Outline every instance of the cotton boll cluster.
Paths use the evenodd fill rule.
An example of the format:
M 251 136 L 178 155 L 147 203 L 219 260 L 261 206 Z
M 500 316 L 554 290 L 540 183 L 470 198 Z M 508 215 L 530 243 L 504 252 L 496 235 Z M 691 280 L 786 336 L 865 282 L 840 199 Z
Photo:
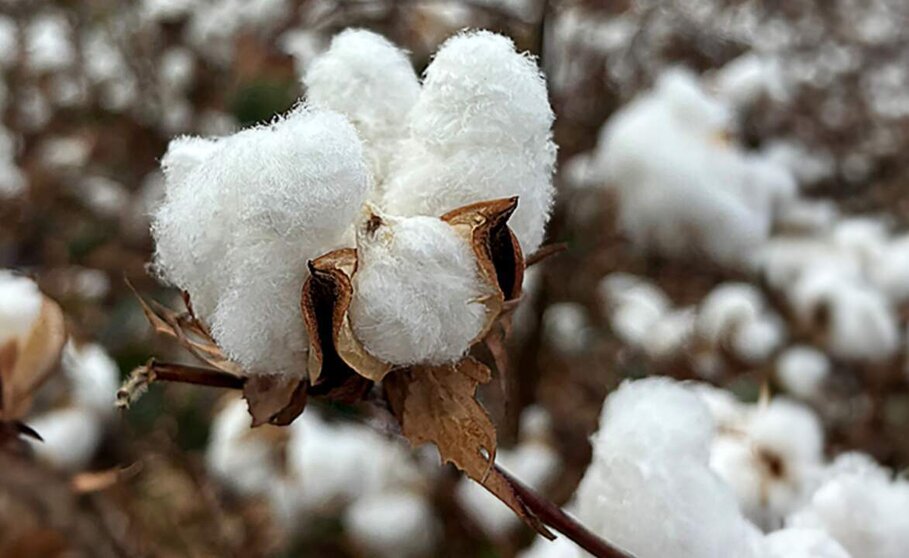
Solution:
M 482 332 L 488 318 L 484 300 L 494 295 L 492 288 L 480 280 L 480 273 L 472 247 L 451 226 L 437 218 L 425 217 L 398 218 L 374 213 L 374 207 L 357 229 L 358 269 L 353 279 L 354 293 L 350 308 L 350 317 L 354 332 L 370 353 L 386 362 L 402 365 L 420 363 L 441 364 L 459 359 Z
M 519 196 L 519 206 L 509 222 L 526 253 L 534 251 L 541 243 L 553 198 L 552 175 L 555 158 L 555 147 L 551 139 L 553 116 L 547 97 L 546 85 L 535 63 L 530 57 L 517 53 L 510 39 L 482 31 L 457 35 L 442 46 L 427 70 L 419 99 L 406 120 L 409 133 L 391 167 L 383 203 L 389 213 L 404 215 L 440 215 L 452 209 L 481 200 Z
M 407 129 L 404 122 L 420 95 L 420 84 L 406 53 L 381 36 L 365 30 L 347 30 L 335 36 L 328 51 L 316 59 L 309 68 L 304 78 L 308 101 L 315 106 L 336 111 L 348 117 L 359 133 L 370 161 L 377 190 L 373 193 L 373 200 L 378 203 L 392 157 L 399 149 L 399 142 L 405 136 Z
M 735 498 L 727 487 L 707 466 L 714 427 L 708 410 L 695 394 L 670 380 L 653 378 L 624 384 L 608 398 L 601 415 L 600 429 L 593 439 L 594 457 L 576 493 L 579 519 L 589 528 L 621 548 L 641 558 L 653 558 L 664 556 L 705 558 L 717 556 L 758 557 L 757 546 L 760 536 L 739 511 Z M 660 518 L 651 522 L 641 518 Z
M 844 454 L 835 460 L 826 471 L 824 480 L 817 489 L 806 506 L 788 518 L 787 525 L 795 527 L 823 530 L 838 541 L 852 556 L 866 558 L 896 558 L 903 555 L 909 544 L 909 519 L 906 514 L 909 504 L 909 484 L 903 479 L 892 479 L 890 471 L 881 467 L 865 456 L 857 454 Z
M 752 265 L 751 255 L 768 237 L 776 208 L 795 196 L 796 184 L 789 170 L 756 154 L 750 154 L 721 139 L 733 126 L 731 108 L 706 93 L 694 75 L 680 69 L 662 74 L 654 89 L 619 110 L 602 130 L 594 165 L 599 170 L 601 181 L 614 189 L 619 201 L 619 225 L 639 247 L 678 257 L 694 253 L 726 266 L 748 268 Z
M 43 441 L 33 443 L 32 447 L 39 458 L 60 469 L 74 471 L 84 469 L 92 459 L 114 414 L 114 398 L 120 378 L 120 373 L 117 365 L 101 346 L 94 344 L 76 345 L 71 339 L 65 347 L 62 360 L 62 377 L 55 377 L 38 394 L 37 411 L 27 418 L 28 424 L 42 437 Z M 46 409 L 41 405 L 46 402 Z
M 339 245 L 366 196 L 369 179 L 360 143 L 352 126 L 339 114 L 300 107 L 269 125 L 253 128 L 216 140 L 195 138 L 174 140 L 162 163 L 165 176 L 165 200 L 155 213 L 153 231 L 156 241 L 156 267 L 164 280 L 189 292 L 200 317 L 210 324 L 214 338 L 229 356 L 253 373 L 301 374 L 307 342 L 298 304 L 299 293 L 306 276 L 306 262 Z
M 423 556 L 433 547 L 438 534 L 435 516 L 425 491 L 428 479 L 403 446 L 365 427 L 353 424 L 328 422 L 314 409 L 309 409 L 289 428 L 262 427 L 252 430 L 245 402 L 234 398 L 216 415 L 206 456 L 207 465 L 219 480 L 241 496 L 262 498 L 269 503 L 273 514 L 285 529 L 294 533 L 304 532 L 314 518 L 342 517 L 348 536 L 370 556 Z
M 518 444 L 512 448 L 500 448 L 496 455 L 496 463 L 531 488 L 538 491 L 545 491 L 547 485 L 555 479 L 561 466 L 561 459 L 552 444 L 551 418 L 543 408 L 529 407 L 521 414 L 520 437 Z M 455 496 L 459 505 L 489 536 L 500 539 L 505 537 L 521 523 L 513 511 L 473 480 L 461 477 L 455 491 Z

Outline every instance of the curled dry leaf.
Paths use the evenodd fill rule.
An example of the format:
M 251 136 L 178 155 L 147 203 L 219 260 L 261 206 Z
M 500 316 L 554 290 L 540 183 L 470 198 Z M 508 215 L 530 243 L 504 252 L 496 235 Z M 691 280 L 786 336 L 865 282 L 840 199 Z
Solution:
M 14 339 L 9 341 L 0 348 L 0 408 L 0 420 L 17 420 L 27 413 L 34 393 L 57 367 L 66 339 L 65 323 L 63 313 L 59 306 L 48 298 L 44 297 L 39 314 L 27 335 L 21 341 Z
M 489 382 L 491 374 L 486 366 L 471 358 L 466 358 L 457 363 L 438 367 L 420 366 L 397 370 L 387 377 L 383 385 L 392 411 L 399 420 L 403 434 L 415 447 L 428 442 L 436 444 L 444 462 L 451 462 L 507 505 L 530 526 L 545 536 L 552 536 L 543 524 L 527 507 L 508 480 L 494 466 L 496 447 L 496 434 L 494 426 L 484 409 L 474 398 L 478 384 Z

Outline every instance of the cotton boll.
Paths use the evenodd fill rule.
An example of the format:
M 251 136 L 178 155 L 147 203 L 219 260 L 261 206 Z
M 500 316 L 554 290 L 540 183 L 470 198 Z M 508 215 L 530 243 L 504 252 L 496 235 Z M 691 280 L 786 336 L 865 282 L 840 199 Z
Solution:
M 383 558 L 413 558 L 430 555 L 439 535 L 439 526 L 432 509 L 424 496 L 412 492 L 396 491 L 367 496 L 356 500 L 345 513 L 343 521 L 347 535 L 353 540 L 355 546 L 363 551 L 365 555 Z
M 163 53 L 159 65 L 159 79 L 162 89 L 162 93 L 166 96 L 174 95 L 187 90 L 191 86 L 195 76 L 195 59 L 193 55 L 187 48 L 173 47 Z
M 765 540 L 768 554 L 768 558 L 851 558 L 847 551 L 824 531 L 813 529 L 799 529 L 792 528 L 781 530 L 768 534 Z
M 666 321 L 664 319 L 671 309 L 671 302 L 662 290 L 652 284 L 624 274 L 611 274 L 602 280 L 598 287 L 598 291 L 607 303 L 611 327 L 618 337 L 624 342 L 636 347 L 643 347 L 655 333 L 654 329 L 657 325 Z M 666 330 L 671 329 L 674 324 L 666 324 Z M 653 340 L 655 346 L 661 342 Z
M 825 233 L 831 229 L 839 217 L 839 210 L 835 203 L 828 200 L 813 200 L 798 198 L 793 198 L 784 203 L 776 216 L 776 225 L 782 229 L 800 233 Z
M 842 220 L 836 225 L 831 233 L 831 238 L 834 245 L 853 254 L 866 265 L 878 261 L 884 249 L 888 235 L 887 225 L 881 220 L 861 217 Z
M 736 329 L 730 341 L 731 349 L 739 358 L 751 363 L 758 363 L 765 362 L 782 344 L 786 337 L 785 326 L 781 319 L 774 315 L 764 314 L 756 319 L 746 322 Z
M 542 241 L 554 196 L 552 180 L 556 149 L 551 137 L 553 114 L 548 102 L 545 83 L 532 59 L 515 52 L 510 40 L 486 31 L 459 35 L 445 43 L 428 69 L 419 100 L 409 115 L 410 138 L 401 144 L 399 153 L 392 163 L 383 205 L 392 214 L 437 216 L 461 206 L 483 200 L 519 196 L 519 205 L 509 222 L 526 254 L 535 251 Z
M 747 283 L 726 283 L 714 288 L 702 302 L 699 309 L 697 321 L 697 331 L 706 340 L 715 345 L 722 343 L 739 325 L 755 321 L 763 313 L 765 304 L 763 296 L 757 288 Z
M 820 397 L 823 385 L 831 370 L 831 364 L 826 354 L 810 346 L 793 346 L 781 353 L 776 364 L 776 378 L 787 392 L 802 399 L 813 400 Z
M 670 556 L 680 558 L 716 556 L 757 557 L 754 541 L 754 530 L 738 511 L 735 499 L 724 484 L 707 468 L 708 446 L 712 433 L 712 422 L 706 408 L 695 395 L 682 386 L 662 377 L 624 384 L 607 400 L 594 441 L 594 458 L 577 491 L 578 515 L 582 523 L 621 548 L 643 558 Z M 659 521 L 642 521 L 641 518 L 659 518 Z
M 103 425 L 92 409 L 74 406 L 48 412 L 29 419 L 27 424 L 42 437 L 43 442 L 36 441 L 30 444 L 39 458 L 57 468 L 68 471 L 78 471 L 84 469 L 90 462 L 103 435 Z
M 570 355 L 582 353 L 588 346 L 591 332 L 589 316 L 586 308 L 582 304 L 567 302 L 551 304 L 544 312 L 542 317 L 543 325 L 543 335 L 547 342 L 563 353 Z
M 789 140 L 774 140 L 767 143 L 762 150 L 764 156 L 789 168 L 802 186 L 811 186 L 834 175 L 836 167 L 834 158 L 826 153 L 811 152 L 805 145 Z
M 27 180 L 24 173 L 10 161 L 4 161 L 0 160 L 0 200 L 6 200 L 14 198 L 22 194 L 27 187 Z
M 114 401 L 120 378 L 120 372 L 116 363 L 100 345 L 90 343 L 78 346 L 70 339 L 64 348 L 62 359 L 64 373 L 72 386 L 71 394 L 75 405 L 93 410 L 100 417 L 108 417 L 114 414 Z
M 43 303 L 43 297 L 36 283 L 30 279 L 15 274 L 7 270 L 0 270 L 0 346 L 12 340 L 18 343 L 22 343 L 38 317 Z
M 825 480 L 816 491 L 807 505 L 787 520 L 787 526 L 792 527 L 822 529 L 839 542 L 852 556 L 866 558 L 898 558 L 904 555 L 909 543 L 909 521 L 905 512 L 909 507 L 909 483 L 902 479 L 891 480 L 890 472 L 878 466 L 866 457 L 847 454 L 837 458 L 830 467 Z
M 854 254 L 850 254 L 823 240 L 812 238 L 788 237 L 775 237 L 762 247 L 758 256 L 759 266 L 764 278 L 771 287 L 784 292 L 789 291 L 798 280 L 809 272 L 827 271 L 845 279 L 862 280 L 863 274 L 862 264 Z
M 874 261 L 867 269 L 870 281 L 884 292 L 890 300 L 899 303 L 906 301 L 909 297 L 909 235 L 903 235 L 887 242 L 882 251 L 881 256 Z
M 406 53 L 378 34 L 363 30 L 347 30 L 334 37 L 329 50 L 317 58 L 308 70 L 304 79 L 307 89 L 308 102 L 316 106 L 336 111 L 348 117 L 359 133 L 370 161 L 374 179 L 379 186 L 384 181 L 392 155 L 398 151 L 398 142 L 406 133 L 405 118 L 420 96 L 420 84 Z M 377 201 L 380 192 L 373 195 Z
M 71 66 L 75 61 L 75 54 L 70 35 L 71 27 L 63 15 L 46 13 L 37 16 L 31 20 L 25 30 L 24 37 L 26 57 L 29 67 L 36 72 L 51 72 L 63 70 Z
M 355 334 L 369 352 L 384 361 L 399 365 L 425 363 L 436 365 L 454 361 L 463 356 L 474 339 L 482 332 L 488 318 L 483 299 L 493 295 L 492 287 L 481 282 L 476 257 L 467 241 L 446 223 L 436 218 L 424 217 L 402 218 L 372 215 L 361 224 L 358 231 L 358 269 L 353 279 L 354 293 L 350 309 L 351 324 Z
M 19 54 L 19 42 L 17 26 L 15 20 L 8 16 L 0 15 L 0 68 L 6 68 L 12 66 L 18 58 Z
M 506 147 L 518 150 L 552 150 L 550 138 L 553 113 L 548 101 L 545 80 L 531 56 L 516 53 L 514 43 L 506 37 L 485 30 L 460 34 L 446 41 L 440 48 L 426 71 L 421 96 L 411 115 L 410 123 L 413 135 L 430 146 L 430 150 L 447 155 L 455 150 L 498 147 Z
M 719 97 L 727 99 L 737 107 L 748 107 L 765 96 L 778 100 L 786 96 L 787 89 L 782 77 L 780 65 L 777 60 L 749 52 L 736 58 L 717 71 L 713 76 L 714 86 Z

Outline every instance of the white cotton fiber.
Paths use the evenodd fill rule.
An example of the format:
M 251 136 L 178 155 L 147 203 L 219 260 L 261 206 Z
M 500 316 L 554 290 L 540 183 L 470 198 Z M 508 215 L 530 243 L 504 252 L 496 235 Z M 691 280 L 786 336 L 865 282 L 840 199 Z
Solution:
M 57 468 L 68 471 L 77 471 L 85 468 L 90 462 L 103 435 L 103 424 L 92 410 L 84 407 L 70 406 L 48 412 L 28 420 L 28 424 L 42 437 L 43 442 L 36 441 L 30 444 L 39 458 Z
M 831 363 L 826 354 L 814 347 L 798 345 L 788 348 L 782 352 L 776 362 L 776 378 L 785 390 L 792 395 L 804 399 L 817 399 L 821 395 L 824 382 L 831 373 Z
M 30 279 L 13 273 L 7 270 L 0 270 L 0 346 L 11 340 L 21 343 L 30 331 L 41 310 L 43 297 L 36 283 Z
M 454 361 L 464 355 L 470 344 L 480 333 L 487 320 L 487 310 L 482 300 L 492 295 L 492 287 L 481 283 L 476 257 L 470 245 L 445 222 L 432 217 L 413 217 L 405 218 L 373 215 L 360 224 L 357 237 L 358 269 L 354 277 L 354 295 L 350 309 L 350 318 L 355 334 L 369 352 L 383 361 L 400 365 L 420 363 L 439 364 Z
M 378 558 L 417 558 L 430 555 L 441 530 L 428 498 L 418 492 L 397 490 L 367 495 L 354 501 L 344 514 L 343 521 L 346 533 L 352 540 L 357 548 L 362 550 L 365 556 L 374 556 Z
M 308 102 L 314 106 L 336 111 L 346 116 L 356 128 L 363 142 L 377 186 L 380 187 L 386 176 L 391 158 L 398 150 L 398 143 L 406 134 L 406 116 L 419 99 L 420 83 L 406 53 L 379 35 L 365 30 L 351 29 L 334 36 L 329 49 L 313 61 L 304 78 Z M 378 202 L 378 191 L 372 198 Z
M 837 458 L 826 473 L 826 478 L 813 495 L 807 505 L 788 519 L 787 526 L 794 527 L 821 529 L 835 539 L 855 558 L 903 558 L 909 545 L 909 483 L 902 479 L 892 479 L 889 471 L 877 465 L 869 457 L 857 454 L 846 454 Z
M 14 19 L 5 15 L 0 15 L 0 68 L 6 68 L 13 65 L 16 61 L 19 55 L 19 42 L 17 25 Z
M 70 34 L 72 28 L 65 17 L 58 14 L 46 13 L 37 16 L 30 21 L 25 29 L 24 37 L 26 57 L 29 68 L 36 72 L 51 72 L 63 70 L 71 66 L 75 61 L 75 52 Z
M 715 345 L 720 344 L 731 336 L 735 328 L 758 319 L 764 311 L 765 303 L 762 293 L 754 286 L 746 283 L 725 283 L 714 288 L 701 303 L 698 313 L 697 324 L 698 333 L 706 340 Z
M 216 141 L 193 138 L 178 138 L 162 161 L 166 182 L 165 200 L 156 212 L 152 230 L 156 240 L 156 266 L 163 279 L 189 292 L 198 314 L 212 325 L 214 338 L 229 356 L 253 373 L 303 373 L 306 341 L 299 305 L 300 290 L 306 277 L 306 262 L 338 246 L 365 198 L 370 179 L 355 130 L 342 115 L 300 107 L 272 124 L 251 128 Z
M 591 327 L 589 314 L 587 309 L 584 305 L 573 302 L 560 302 L 549 305 L 544 311 L 542 317 L 542 335 L 545 340 L 559 351 L 567 355 L 576 355 L 588 348 L 591 335 Z
M 768 554 L 767 558 L 854 558 L 834 539 L 822 530 L 789 528 L 776 531 L 767 535 L 764 543 Z
M 713 434 L 713 423 L 707 409 L 697 396 L 681 385 L 664 378 L 625 383 L 607 399 L 600 422 L 600 429 L 594 438 L 594 457 L 576 494 L 579 519 L 596 533 L 639 558 L 709 558 L 723 556 L 747 557 L 756 556 L 756 530 L 743 518 L 729 489 L 707 467 L 710 440 Z
M 421 94 L 408 119 L 410 137 L 401 145 L 399 154 L 393 162 L 384 200 L 385 209 L 393 214 L 438 216 L 452 209 L 474 202 L 517 195 L 520 199 L 518 208 L 509 222 L 526 253 L 532 252 L 540 245 L 554 196 L 552 180 L 556 149 L 551 137 L 553 113 L 548 101 L 545 82 L 533 58 L 517 53 L 510 39 L 485 31 L 460 34 L 444 43 L 427 70 Z
M 74 405 L 95 411 L 100 419 L 111 416 L 114 411 L 115 396 L 120 380 L 120 371 L 116 363 L 101 345 L 89 343 L 78 346 L 71 340 L 66 343 L 62 357 L 63 370 L 71 386 L 70 396 Z

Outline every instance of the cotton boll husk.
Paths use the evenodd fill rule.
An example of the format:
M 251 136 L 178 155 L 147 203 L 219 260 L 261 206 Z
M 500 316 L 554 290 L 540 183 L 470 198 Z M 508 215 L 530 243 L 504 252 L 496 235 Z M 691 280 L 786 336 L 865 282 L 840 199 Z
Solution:
M 765 540 L 765 544 L 768 554 L 767 558 L 852 558 L 848 552 L 834 539 L 823 531 L 815 529 L 801 529 L 792 528 L 781 530 L 768 534 Z
M 523 152 L 501 145 L 484 146 L 465 145 L 449 153 L 441 154 L 428 148 L 417 140 L 412 138 L 403 141 L 392 163 L 382 207 L 391 214 L 439 216 L 451 210 L 479 201 L 515 196 L 519 197 L 518 207 L 507 223 L 518 238 L 525 253 L 530 254 L 541 245 L 554 196 L 552 181 L 554 150 L 543 155 Z
M 792 346 L 779 355 L 776 365 L 776 378 L 787 392 L 799 398 L 811 400 L 820 397 L 823 385 L 831 370 L 831 364 L 826 354 L 813 347 L 807 346 Z
M 345 512 L 343 522 L 347 534 L 353 541 L 355 546 L 363 551 L 365 555 L 383 558 L 416 558 L 430 555 L 436 543 L 439 533 L 438 521 L 435 517 L 431 506 L 424 495 L 407 491 L 393 491 L 374 494 L 357 499 Z
M 594 459 L 577 491 L 579 518 L 584 525 L 621 548 L 643 558 L 670 556 L 677 558 L 727 556 L 748 557 L 756 555 L 754 528 L 738 512 L 736 501 L 728 489 L 707 467 L 713 424 L 707 409 L 697 396 L 681 385 L 664 378 L 653 378 L 624 384 L 607 399 L 600 422 L 600 431 L 594 436 Z M 656 521 L 641 521 L 647 517 L 660 519 Z
M 409 120 L 412 134 L 428 145 L 432 151 L 444 155 L 467 149 L 505 147 L 534 154 L 542 149 L 545 158 L 555 152 L 550 137 L 554 116 L 549 103 L 545 80 L 533 57 L 515 52 L 515 45 L 509 38 L 486 31 L 474 31 L 460 34 L 446 41 L 440 48 L 425 73 L 422 92 Z M 540 153 L 531 156 L 531 161 L 540 157 Z
M 829 468 L 824 481 L 812 496 L 810 502 L 787 520 L 787 526 L 792 527 L 822 529 L 839 542 L 852 556 L 866 558 L 898 558 L 904 556 L 909 544 L 909 516 L 905 513 L 909 506 L 909 483 L 901 479 L 891 480 L 890 472 L 877 465 L 869 457 L 852 454 L 846 454 L 837 458 Z
M 398 151 L 398 142 L 406 132 L 405 118 L 420 97 L 420 84 L 406 53 L 378 34 L 363 30 L 347 30 L 334 37 L 328 51 L 316 58 L 308 70 L 304 79 L 308 101 L 315 106 L 336 111 L 348 117 L 359 133 L 370 161 L 374 179 L 379 187 L 384 180 L 392 155 Z M 378 201 L 380 192 L 373 194 L 373 199 Z
M 103 435 L 103 423 L 92 409 L 74 406 L 54 410 L 29 419 L 27 424 L 42 437 L 43 442 L 35 441 L 31 445 L 38 457 L 44 461 L 61 470 L 76 471 L 84 469 L 90 462 Z
M 0 345 L 12 340 L 20 344 L 28 334 L 39 315 L 43 301 L 43 297 L 36 283 L 30 279 L 13 273 L 7 270 L 0 270 Z
M 481 332 L 487 321 L 487 311 L 482 299 L 492 294 L 492 287 L 481 282 L 476 257 L 467 241 L 446 223 L 436 218 L 426 217 L 403 218 L 380 216 L 382 223 L 374 230 L 369 230 L 369 219 L 361 225 L 358 234 L 358 269 L 353 279 L 354 293 L 350 308 L 350 320 L 355 334 L 369 352 L 383 361 L 399 365 L 425 363 L 436 365 L 454 361 L 464 355 L 470 344 Z

